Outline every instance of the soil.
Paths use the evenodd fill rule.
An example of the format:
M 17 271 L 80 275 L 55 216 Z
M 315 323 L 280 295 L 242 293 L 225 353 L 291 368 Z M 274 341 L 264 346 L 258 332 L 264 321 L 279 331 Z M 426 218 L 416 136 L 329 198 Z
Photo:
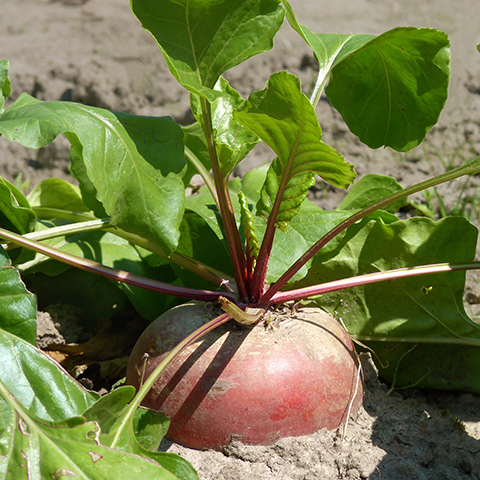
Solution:
M 480 479 L 480 396 L 458 392 L 427 392 L 414 389 L 390 392 L 387 386 L 380 383 L 371 360 L 365 354 L 362 359 L 366 382 L 364 406 L 343 432 L 322 431 L 312 436 L 281 440 L 271 447 L 253 447 L 235 443 L 223 452 L 197 452 L 164 441 L 162 448 L 186 456 L 197 469 L 202 480 L 273 479 L 279 480 L 348 479 Z M 153 39 L 141 29 L 130 11 L 128 0 L 0 0 L 0 57 L 9 59 L 13 91 L 9 103 L 25 91 L 43 100 L 69 100 L 144 115 L 171 115 L 182 124 L 191 121 L 187 97 L 170 75 Z M 338 0 L 327 2 L 290 0 L 300 20 L 314 31 L 343 33 L 358 32 L 378 34 L 396 26 L 409 25 L 438 28 L 450 35 L 452 55 L 452 74 L 449 100 L 437 126 L 429 132 L 424 145 L 402 155 L 387 149 L 373 151 L 363 146 L 348 130 L 326 99 L 320 102 L 318 112 L 325 139 L 355 165 L 358 174 L 379 173 L 392 175 L 407 186 L 480 154 L 480 56 L 476 49 L 480 39 L 480 5 L 477 0 L 457 0 L 454 5 L 447 0 Z M 311 54 L 294 32 L 286 25 L 277 40 L 274 51 L 259 56 L 225 75 L 244 96 L 254 89 L 263 88 L 268 76 L 275 71 L 286 69 L 298 75 L 307 90 L 315 77 L 315 63 Z M 69 179 L 68 144 L 62 137 L 48 147 L 39 151 L 29 150 L 0 138 L 0 174 L 13 182 L 19 175 L 32 186 L 45 178 L 55 176 Z M 472 178 L 464 191 L 464 178 L 438 189 L 448 209 L 460 208 L 477 224 L 479 220 L 478 178 Z M 76 339 L 62 337 L 59 320 L 44 312 L 42 322 L 46 329 L 41 341 L 54 344 L 82 342 L 82 331 Z M 343 194 L 319 182 L 310 195 L 324 208 L 335 208 Z M 271 154 L 259 147 L 236 169 L 238 175 L 269 160 Z M 475 307 L 480 301 L 479 276 L 471 274 L 466 299 Z M 419 200 L 438 210 L 435 200 L 420 196 Z

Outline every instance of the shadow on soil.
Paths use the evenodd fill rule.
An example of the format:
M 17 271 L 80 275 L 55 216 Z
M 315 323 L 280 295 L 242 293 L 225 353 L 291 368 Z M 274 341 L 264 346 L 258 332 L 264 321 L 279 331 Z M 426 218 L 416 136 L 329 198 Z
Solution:
M 480 441 L 471 436 L 468 432 L 470 422 L 480 422 L 480 398 L 474 395 L 454 392 L 412 390 L 394 391 L 385 397 L 385 389 L 368 388 L 368 382 L 378 382 L 378 377 L 371 362 L 363 362 L 366 383 L 364 403 L 365 410 L 376 419 L 373 426 L 372 443 L 387 452 L 374 472 L 369 476 L 369 480 L 397 480 L 404 479 L 415 480 L 480 479 Z

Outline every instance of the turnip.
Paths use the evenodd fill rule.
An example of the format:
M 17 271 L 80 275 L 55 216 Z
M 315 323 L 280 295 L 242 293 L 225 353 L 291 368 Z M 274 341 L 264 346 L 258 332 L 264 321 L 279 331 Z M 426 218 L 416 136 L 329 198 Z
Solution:
M 350 412 L 355 413 L 362 402 L 362 389 L 358 368 L 358 360 L 350 338 L 334 318 L 318 308 L 302 308 L 292 312 L 287 308 L 272 314 L 252 327 L 225 324 L 209 333 L 182 352 L 167 368 L 144 399 L 144 406 L 161 411 L 172 419 L 168 437 L 181 444 L 197 449 L 220 448 L 237 439 L 249 444 L 270 444 L 282 437 L 309 434 L 323 428 L 334 429 L 346 421 Z M 151 324 L 141 336 L 132 353 L 127 374 L 127 382 L 138 388 L 175 345 L 218 313 L 201 303 L 188 303 L 168 311 Z
M 324 140 L 315 109 L 327 83 L 326 93 L 353 133 L 369 147 L 387 146 L 402 152 L 417 146 L 436 122 L 448 95 L 449 45 L 446 34 L 432 29 L 396 28 L 378 36 L 357 34 L 316 34 L 298 23 L 288 1 L 268 0 L 131 0 L 133 12 L 157 41 L 175 78 L 189 92 L 195 123 L 184 128 L 169 117 L 134 116 L 69 102 L 43 102 L 24 94 L 5 110 L 4 101 L 10 90 L 6 62 L 0 61 L 0 133 L 8 140 L 39 149 L 64 133 L 71 142 L 72 169 L 80 188 L 50 178 L 38 185 L 27 199 L 17 187 L 1 179 L 0 232 L 7 250 L 20 246 L 43 254 L 34 258 L 22 253 L 14 257 L 23 274 L 41 272 L 53 275 L 62 271 L 50 258 L 114 280 L 98 290 L 97 298 L 115 288 L 115 301 L 128 299 L 143 317 L 154 321 L 137 342 L 128 367 L 127 383 L 94 403 L 86 412 L 75 409 L 74 425 L 88 418 L 96 440 L 111 448 L 141 455 L 172 467 L 172 459 L 140 447 L 133 432 L 146 419 L 158 420 L 160 410 L 172 419 L 168 437 L 192 448 L 222 448 L 234 439 L 253 444 L 267 444 L 285 436 L 297 436 L 344 424 L 362 403 L 362 378 L 351 337 L 371 345 L 376 341 L 400 344 L 402 348 L 383 348 L 381 366 L 390 363 L 393 380 L 400 384 L 443 387 L 442 379 L 428 377 L 446 344 L 462 345 L 477 382 L 472 389 L 480 393 L 480 327 L 461 309 L 466 270 L 480 267 L 473 261 L 478 231 L 462 217 L 400 220 L 395 214 L 410 195 L 480 170 L 480 158 L 405 189 L 390 177 L 368 174 L 355 183 L 354 166 Z M 299 78 L 285 71 L 273 73 L 264 89 L 253 92 L 245 101 L 223 76 L 227 70 L 269 48 L 285 17 L 311 48 L 319 64 L 318 78 L 310 98 L 303 93 Z M 337 209 L 328 213 L 307 200 L 307 194 L 318 178 L 339 189 L 351 188 Z M 260 140 L 270 147 L 275 157 L 268 167 L 249 171 L 242 179 L 231 177 L 237 166 Z M 399 365 L 414 348 L 423 369 L 419 378 L 404 376 Z M 2 286 L 7 321 L 15 293 Z M 35 323 L 29 318 L 7 326 L 16 334 Z M 191 179 L 197 173 L 205 184 L 189 196 Z M 12 414 L 6 430 L 15 432 L 19 423 Z M 17 348 L 8 337 L 12 358 L 17 358 Z M 179 298 L 190 303 L 167 310 Z M 26 403 L 42 405 L 28 393 Z M 25 456 L 22 443 L 13 458 Z M 435 349 L 423 349 L 429 342 Z

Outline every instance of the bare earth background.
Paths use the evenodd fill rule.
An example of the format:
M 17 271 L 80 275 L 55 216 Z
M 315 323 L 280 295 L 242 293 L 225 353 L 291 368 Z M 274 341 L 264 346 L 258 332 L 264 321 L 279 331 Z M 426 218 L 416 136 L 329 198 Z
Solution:
M 272 447 L 250 447 L 235 443 L 223 452 L 195 452 L 164 441 L 163 447 L 187 457 L 198 470 L 202 480 L 281 480 L 348 479 L 427 480 L 480 479 L 480 397 L 469 394 L 410 390 L 387 394 L 388 388 L 380 383 L 370 359 L 363 357 L 366 381 L 364 406 L 357 417 L 351 421 L 343 439 L 343 432 L 320 432 L 312 436 L 282 440 Z M 188 98 L 170 75 L 153 39 L 141 29 L 130 11 L 128 0 L 0 0 L 0 57 L 11 61 L 12 101 L 24 90 L 42 100 L 69 100 L 144 115 L 171 115 L 179 122 L 190 122 Z M 300 21 L 316 32 L 378 34 L 397 26 L 409 25 L 442 29 L 450 36 L 452 47 L 452 74 L 450 96 L 439 123 L 429 134 L 425 145 L 405 154 L 399 154 L 387 149 L 372 151 L 361 145 L 325 100 L 320 102 L 318 111 L 325 139 L 355 165 L 358 173 L 382 173 L 392 175 L 406 186 L 480 154 L 480 56 L 475 47 L 480 41 L 480 3 L 476 0 L 326 0 L 290 0 Z M 300 76 L 307 91 L 315 77 L 315 64 L 311 54 L 287 24 L 278 37 L 274 51 L 259 56 L 226 74 L 231 83 L 245 96 L 252 90 L 263 88 L 268 76 L 275 71 L 287 69 Z M 0 174 L 12 181 L 20 174 L 33 185 L 50 176 L 68 178 L 68 145 L 62 138 L 41 151 L 29 150 L 0 138 Z M 461 180 L 439 189 L 449 208 L 462 204 L 469 195 L 479 208 L 479 180 L 474 178 L 463 193 Z M 311 194 L 324 208 L 335 208 L 342 194 L 319 183 Z M 238 175 L 271 159 L 266 150 L 259 148 L 238 169 Z M 470 275 L 467 299 L 477 310 L 480 299 L 477 275 Z

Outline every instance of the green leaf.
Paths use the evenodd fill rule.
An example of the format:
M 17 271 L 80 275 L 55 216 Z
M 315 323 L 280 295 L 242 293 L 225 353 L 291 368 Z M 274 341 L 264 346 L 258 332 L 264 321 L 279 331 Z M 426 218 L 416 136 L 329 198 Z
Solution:
M 389 146 L 399 151 L 406 151 L 418 145 L 423 139 L 428 131 L 437 121 L 448 95 L 449 68 L 449 42 L 446 34 L 436 30 L 401 27 L 389 31 L 373 39 L 338 62 L 332 71 L 332 75 L 326 92 L 332 104 L 341 114 L 349 129 L 371 148 Z
M 267 217 L 271 214 L 278 194 L 281 202 L 276 219 L 277 228 L 286 229 L 289 222 L 299 210 L 301 204 L 306 197 L 307 191 L 315 182 L 314 174 L 317 174 L 327 181 L 338 187 L 345 188 L 356 178 L 352 165 L 346 162 L 340 154 L 321 140 L 322 133 L 313 107 L 301 91 L 300 82 L 296 76 L 283 72 L 272 74 L 265 90 L 254 92 L 246 103 L 235 115 L 237 120 L 248 128 L 270 146 L 277 156 L 269 170 L 257 209 L 257 214 Z
M 351 211 L 338 211 L 330 212 L 324 211 L 316 207 L 302 208 L 299 212 L 292 220 L 287 231 L 277 231 L 273 244 L 267 273 L 266 282 L 271 283 L 275 282 L 293 263 L 325 234 L 341 222 L 351 215 Z M 260 241 L 262 240 L 265 232 L 266 224 L 262 218 L 256 216 L 255 221 L 255 230 Z M 310 266 L 310 262 L 303 266 L 291 281 L 298 281 L 306 275 Z M 332 249 L 340 242 L 342 235 L 340 235 L 324 248 L 328 250 Z
M 478 345 L 474 346 L 436 343 L 429 344 L 404 342 L 398 343 L 369 341 L 368 345 L 375 353 L 375 357 L 380 379 L 394 388 L 408 388 L 415 387 L 424 389 L 445 390 L 454 390 L 480 394 L 480 377 L 478 373 L 480 366 L 480 349 Z
M 92 211 L 97 218 L 106 218 L 108 215 L 102 203 L 97 198 L 97 191 L 95 186 L 89 178 L 85 163 L 82 157 L 82 146 L 74 139 L 70 140 L 77 146 L 71 148 L 69 153 L 71 162 L 70 171 L 73 177 L 77 179 L 79 183 L 79 187 L 84 204 Z
M 212 113 L 212 123 L 214 131 L 218 159 L 221 172 L 222 178 L 228 178 L 240 161 L 244 159 L 251 150 L 259 141 L 258 137 L 251 132 L 235 120 L 233 113 L 243 104 L 244 100 L 236 90 L 232 88 L 224 78 L 221 76 L 215 87 L 215 91 L 219 91 L 225 94 L 214 101 L 211 107 Z M 192 96 L 192 110 L 199 123 L 203 124 L 203 115 L 198 97 Z
M 461 345 L 465 347 L 477 348 L 475 373 L 480 367 L 480 325 L 468 317 L 463 306 L 463 296 L 465 284 L 465 272 L 456 271 L 400 279 L 352 288 L 324 295 L 316 299 L 316 303 L 341 319 L 350 334 L 368 345 L 372 342 L 388 342 L 391 347 L 386 346 L 380 350 L 383 362 L 390 362 L 393 369 L 399 360 L 397 352 L 403 350 L 392 346 L 398 342 L 410 344 L 420 343 L 415 350 L 420 356 L 425 344 L 434 345 L 425 349 L 433 353 L 438 346 L 438 354 L 431 354 L 417 370 L 416 381 L 426 370 L 437 371 L 435 366 L 445 351 L 439 345 Z M 477 229 L 462 217 L 447 217 L 437 222 L 429 219 L 417 217 L 387 225 L 380 221 L 363 222 L 350 228 L 338 248 L 328 253 L 317 255 L 307 276 L 298 285 L 309 285 L 385 270 L 444 262 L 455 263 L 470 262 L 476 254 Z M 399 365 L 398 385 L 412 385 L 412 376 L 401 378 L 404 361 Z M 459 362 L 452 363 L 452 367 L 459 368 L 449 378 L 456 374 L 458 378 L 457 387 L 465 376 Z M 429 385 L 437 381 L 437 388 L 441 388 L 442 382 L 431 377 Z M 391 356 L 384 354 L 392 350 Z
M 52 142 L 57 135 L 64 133 L 73 145 L 77 154 L 83 161 L 86 174 L 96 190 L 96 198 L 101 201 L 112 222 L 122 228 L 156 242 L 169 254 L 176 248 L 184 206 L 184 186 L 182 180 L 186 167 L 183 142 L 183 131 L 171 118 L 136 117 L 132 115 L 122 114 L 69 102 L 42 102 L 24 94 L 0 116 L 0 131 L 9 141 L 17 141 L 28 147 L 39 148 Z
M 161 441 L 167 433 L 171 421 L 163 414 L 146 408 L 139 408 L 135 413 L 133 424 L 136 438 L 142 447 L 151 451 L 158 451 Z
M 99 427 L 95 422 L 87 422 L 81 417 L 72 418 L 60 423 L 45 422 L 29 412 L 12 396 L 2 383 L 0 383 L 0 407 L 3 414 L 0 418 L 0 428 L 7 434 L 2 436 L 0 462 L 0 472 L 2 477 L 17 480 L 35 478 L 66 478 L 73 477 L 87 480 L 102 480 L 139 477 L 143 479 L 175 480 L 179 478 L 151 460 L 102 446 L 98 441 Z
M 76 212 L 85 212 L 90 209 L 83 202 L 79 187 L 70 183 L 64 179 L 56 178 L 48 178 L 36 185 L 29 194 L 28 199 L 31 207 L 60 208 L 64 210 Z
M 182 232 L 177 253 L 183 254 L 216 269 L 227 273 L 231 273 L 231 258 L 227 246 L 223 241 L 223 233 L 220 238 L 217 233 L 219 226 L 216 222 L 216 218 L 211 218 L 211 222 L 207 222 L 203 217 L 193 211 L 186 211 L 182 225 L 181 232 Z M 184 284 L 197 288 L 212 289 L 212 284 L 189 271 L 172 264 L 172 268 Z M 202 208 L 200 205 L 199 212 L 201 213 L 205 212 L 209 215 L 208 207 Z M 211 224 L 215 225 L 215 230 L 211 228 Z M 216 217 L 215 211 L 210 212 Z
M 401 185 L 392 177 L 375 174 L 368 174 L 363 177 L 351 187 L 348 193 L 344 198 L 337 209 L 339 210 L 360 209 L 364 208 L 389 195 L 402 190 Z M 406 204 L 407 200 L 403 200 L 388 206 L 385 210 L 393 213 Z
M 45 421 L 62 421 L 68 418 L 79 415 L 95 401 L 95 396 L 84 389 L 49 358 L 44 355 L 35 347 L 18 337 L 2 329 L 0 333 L 0 356 L 2 360 L 0 367 L 0 380 L 14 397 L 32 414 Z
M 10 95 L 11 91 L 11 85 L 10 81 L 8 77 L 9 65 L 9 60 L 0 60 L 0 113 L 3 113 L 6 98 Z
M 30 232 L 34 229 L 36 220 L 36 215 L 30 207 L 29 203 L 23 194 L 12 184 L 0 176 L 0 224 L 5 228 L 10 229 L 22 234 Z
M 36 301 L 35 296 L 26 289 L 17 270 L 13 267 L 7 254 L 0 247 L 0 329 L 13 335 L 21 338 L 31 344 L 35 345 L 36 341 Z
M 369 41 L 375 37 L 374 35 L 358 34 L 348 34 L 314 33 L 305 26 L 298 23 L 292 8 L 287 1 L 283 1 L 287 14 L 287 19 L 292 27 L 305 41 L 312 49 L 319 64 L 319 69 L 316 90 L 313 104 L 316 105 L 333 67 L 351 53 L 360 48 Z
M 198 476 L 192 466 L 185 460 L 177 455 L 157 451 L 161 439 L 168 429 L 169 421 L 163 414 L 143 409 L 138 409 L 133 413 L 132 409 L 126 408 L 135 395 L 135 389 L 131 386 L 122 386 L 102 397 L 83 414 L 87 420 L 99 422 L 100 430 L 100 443 L 124 452 L 148 458 L 155 461 L 177 477 L 186 480 L 198 480 Z M 140 443 L 139 438 L 144 444 Z
M 162 50 L 170 70 L 179 83 L 193 93 L 203 96 L 212 102 L 219 95 L 212 90 L 221 74 L 257 54 L 273 48 L 273 39 L 282 24 L 284 17 L 284 11 L 277 0 L 265 0 L 260 2 L 252 0 L 130 0 L 133 12 L 141 22 L 143 27 L 153 35 Z
M 117 388 L 111 392 L 104 395 L 100 398 L 84 412 L 82 416 L 88 421 L 96 421 L 100 427 L 101 435 L 108 435 L 115 425 L 125 408 L 135 395 L 135 387 L 125 385 Z
M 0 380 L 6 387 L 31 413 L 45 420 L 60 421 L 72 416 L 80 415 L 94 401 L 94 396 L 85 390 L 54 363 L 35 347 L 36 329 L 36 304 L 34 295 L 26 291 L 16 269 L 12 267 L 5 253 L 1 250 L 0 255 L 1 268 L 0 275 L 0 351 Z

